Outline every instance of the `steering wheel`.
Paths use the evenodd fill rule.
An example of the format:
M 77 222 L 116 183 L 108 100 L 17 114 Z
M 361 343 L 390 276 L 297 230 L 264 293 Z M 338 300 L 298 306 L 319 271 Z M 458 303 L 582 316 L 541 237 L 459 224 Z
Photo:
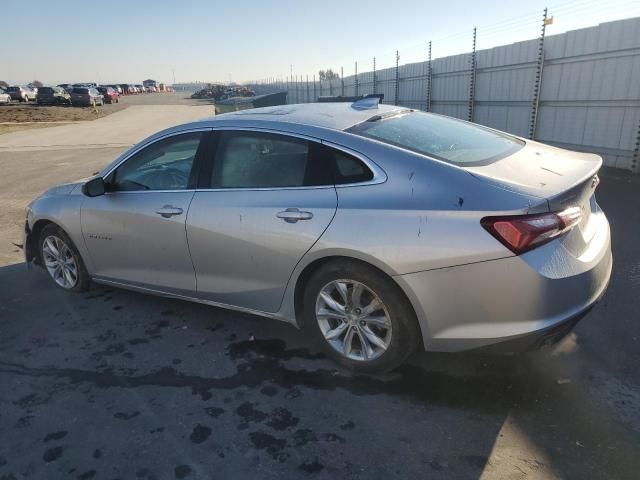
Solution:
M 185 188 L 188 183 L 188 176 L 178 169 L 172 168 L 165 168 L 167 169 L 158 170 L 151 172 L 144 176 L 142 183 L 149 185 L 151 189 L 158 190 L 181 188 Z

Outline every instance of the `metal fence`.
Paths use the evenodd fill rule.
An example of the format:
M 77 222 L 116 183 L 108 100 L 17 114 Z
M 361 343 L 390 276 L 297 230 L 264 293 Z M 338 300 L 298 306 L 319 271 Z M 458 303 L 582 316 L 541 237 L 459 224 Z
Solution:
M 260 92 L 276 88 L 288 90 L 288 103 L 312 102 L 322 95 L 355 95 L 373 93 L 384 93 L 384 102 L 438 113 L 472 121 L 528 138 L 574 150 L 593 152 L 601 154 L 606 165 L 639 173 L 640 167 L 640 18 L 625 19 L 556 35 L 544 35 L 548 19 L 545 11 L 540 23 L 540 36 L 534 39 L 483 50 L 476 50 L 476 33 L 474 29 L 469 53 L 431 59 L 431 41 L 425 47 L 426 61 L 400 65 L 397 51 L 395 67 L 376 70 L 376 59 L 372 58 L 365 72 L 359 72 L 357 62 L 353 67 L 354 74 L 329 81 L 316 81 L 315 76 L 290 76 L 283 80 L 267 80 L 254 85 Z

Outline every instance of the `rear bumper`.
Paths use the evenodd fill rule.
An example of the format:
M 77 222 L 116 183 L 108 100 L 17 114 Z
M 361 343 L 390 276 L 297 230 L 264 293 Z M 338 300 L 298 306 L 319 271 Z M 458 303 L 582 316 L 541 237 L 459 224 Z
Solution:
M 395 277 L 416 309 L 422 332 L 425 349 L 429 351 L 460 351 L 480 348 L 507 342 L 501 350 L 522 350 L 551 341 L 570 330 L 605 293 L 611 275 L 612 261 L 609 226 L 602 213 L 602 228 L 589 251 L 576 258 L 568 252 L 560 239 L 523 255 L 449 268 L 408 274 Z
M 92 105 L 93 99 L 71 99 L 71 102 L 73 105 L 90 106 Z

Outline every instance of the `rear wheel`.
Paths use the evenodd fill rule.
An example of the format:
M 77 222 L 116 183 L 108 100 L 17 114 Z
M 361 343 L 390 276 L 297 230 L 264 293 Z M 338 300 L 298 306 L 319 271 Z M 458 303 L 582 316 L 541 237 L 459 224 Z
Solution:
M 50 277 L 58 287 L 68 291 L 80 292 L 88 289 L 90 282 L 90 278 L 83 261 L 80 255 L 72 241 L 64 231 L 56 225 L 50 224 L 43 229 L 40 236 L 39 247 L 40 256 L 44 267 L 47 271 Z
M 415 349 L 420 337 L 414 310 L 398 286 L 388 277 L 374 268 L 358 262 L 343 261 L 327 263 L 313 274 L 308 283 L 304 295 L 304 308 L 305 326 L 327 354 L 345 367 L 362 372 L 371 373 L 387 371 L 400 365 Z

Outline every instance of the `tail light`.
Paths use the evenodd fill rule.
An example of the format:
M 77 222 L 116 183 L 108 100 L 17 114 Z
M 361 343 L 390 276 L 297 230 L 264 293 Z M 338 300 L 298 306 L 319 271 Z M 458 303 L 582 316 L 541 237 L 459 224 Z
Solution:
M 481 225 L 499 241 L 517 255 L 524 253 L 540 246 L 567 232 L 580 222 L 582 215 L 580 207 L 571 207 L 563 211 L 543 214 L 491 217 L 486 217 L 481 220 Z

